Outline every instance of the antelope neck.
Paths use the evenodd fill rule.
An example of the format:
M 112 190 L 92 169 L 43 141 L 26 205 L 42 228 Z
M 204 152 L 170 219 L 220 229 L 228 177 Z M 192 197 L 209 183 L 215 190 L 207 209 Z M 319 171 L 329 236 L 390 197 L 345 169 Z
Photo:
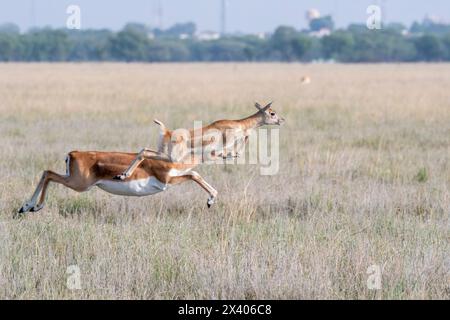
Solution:
M 264 115 L 260 112 L 256 112 L 256 113 L 246 118 L 239 120 L 238 120 L 242 126 L 246 129 L 253 129 L 261 126 L 264 125 Z

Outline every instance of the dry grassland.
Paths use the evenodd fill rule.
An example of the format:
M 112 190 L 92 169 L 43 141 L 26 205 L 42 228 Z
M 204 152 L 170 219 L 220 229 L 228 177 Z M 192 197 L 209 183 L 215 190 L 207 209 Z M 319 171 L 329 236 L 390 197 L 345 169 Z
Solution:
M 0 299 L 146 298 L 215 298 L 246 299 L 272 298 L 379 299 L 450 299 L 450 65 L 312 65 L 290 64 L 1 64 L 0 69 L 0 173 L 3 179 L 0 188 Z M 52 185 L 45 209 L 22 219 L 13 219 L 13 214 L 31 194 L 43 169 L 64 173 L 64 157 L 69 150 L 102 150 L 137 151 L 143 146 L 155 147 L 157 130 L 151 119 L 157 117 L 173 128 L 191 127 L 194 120 L 212 121 L 221 118 L 238 118 L 252 114 L 254 101 L 267 102 L 274 99 L 274 107 L 287 121 L 280 131 L 280 172 L 274 176 L 261 176 L 257 165 L 233 166 L 202 166 L 198 171 L 220 192 L 216 205 L 207 210 L 205 193 L 196 185 L 187 183 L 160 194 L 143 198 L 127 198 L 110 195 L 98 189 L 81 194 L 57 185 Z M 381 266 L 382 274 L 381 290 L 369 290 L 367 269 L 373 265 Z M 79 266 L 81 290 L 68 290 L 67 266 Z M 301 80 L 306 74 L 312 78 L 311 85 L 302 85 Z

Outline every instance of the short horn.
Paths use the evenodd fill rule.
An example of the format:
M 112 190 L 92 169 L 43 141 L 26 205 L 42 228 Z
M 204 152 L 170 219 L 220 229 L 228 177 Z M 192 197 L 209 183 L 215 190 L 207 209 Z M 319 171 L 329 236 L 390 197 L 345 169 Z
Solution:
M 269 109 L 273 103 L 274 102 L 271 102 L 265 106 L 265 107 L 259 110 L 264 111 L 265 111 Z

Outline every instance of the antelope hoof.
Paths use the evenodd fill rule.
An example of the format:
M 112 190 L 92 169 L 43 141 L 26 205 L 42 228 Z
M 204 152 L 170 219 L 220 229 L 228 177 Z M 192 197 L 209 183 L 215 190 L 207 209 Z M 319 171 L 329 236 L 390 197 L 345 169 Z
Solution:
M 208 208 L 209 208 L 214 204 L 215 200 L 213 197 L 209 197 L 211 198 L 208 198 L 207 203 Z
M 29 211 L 33 208 L 33 205 L 29 204 L 30 203 L 26 203 L 19 209 L 18 213 L 20 214 L 25 213 Z
M 39 205 L 36 205 L 30 209 L 30 212 L 37 212 L 41 210 L 44 206 L 43 204 Z
M 117 175 L 113 177 L 113 180 L 120 180 L 122 181 L 126 179 L 128 177 L 124 174 L 120 174 L 122 175 Z

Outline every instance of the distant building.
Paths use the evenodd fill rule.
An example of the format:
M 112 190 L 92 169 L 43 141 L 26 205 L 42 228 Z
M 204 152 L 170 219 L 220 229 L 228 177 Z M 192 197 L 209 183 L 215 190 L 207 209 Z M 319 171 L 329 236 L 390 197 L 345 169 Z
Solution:
M 262 40 L 266 39 L 268 36 L 268 34 L 264 32 L 260 32 L 260 33 L 255 34 L 256 37 Z
M 309 33 L 310 36 L 319 38 L 330 35 L 331 33 L 331 29 L 326 27 L 314 30 L 312 27 L 315 22 L 317 22 L 313 20 L 323 19 L 321 20 L 328 18 L 326 17 L 322 18 L 320 12 L 316 9 L 312 8 L 312 9 L 307 10 L 305 16 L 308 23 L 308 24 L 312 30 Z
M 320 38 L 325 36 L 329 36 L 331 34 L 331 30 L 326 28 L 324 28 L 317 31 L 313 31 L 309 32 L 309 34 L 310 36 Z
M 196 38 L 200 41 L 208 41 L 217 40 L 221 37 L 220 33 L 211 31 L 204 31 L 196 34 Z

